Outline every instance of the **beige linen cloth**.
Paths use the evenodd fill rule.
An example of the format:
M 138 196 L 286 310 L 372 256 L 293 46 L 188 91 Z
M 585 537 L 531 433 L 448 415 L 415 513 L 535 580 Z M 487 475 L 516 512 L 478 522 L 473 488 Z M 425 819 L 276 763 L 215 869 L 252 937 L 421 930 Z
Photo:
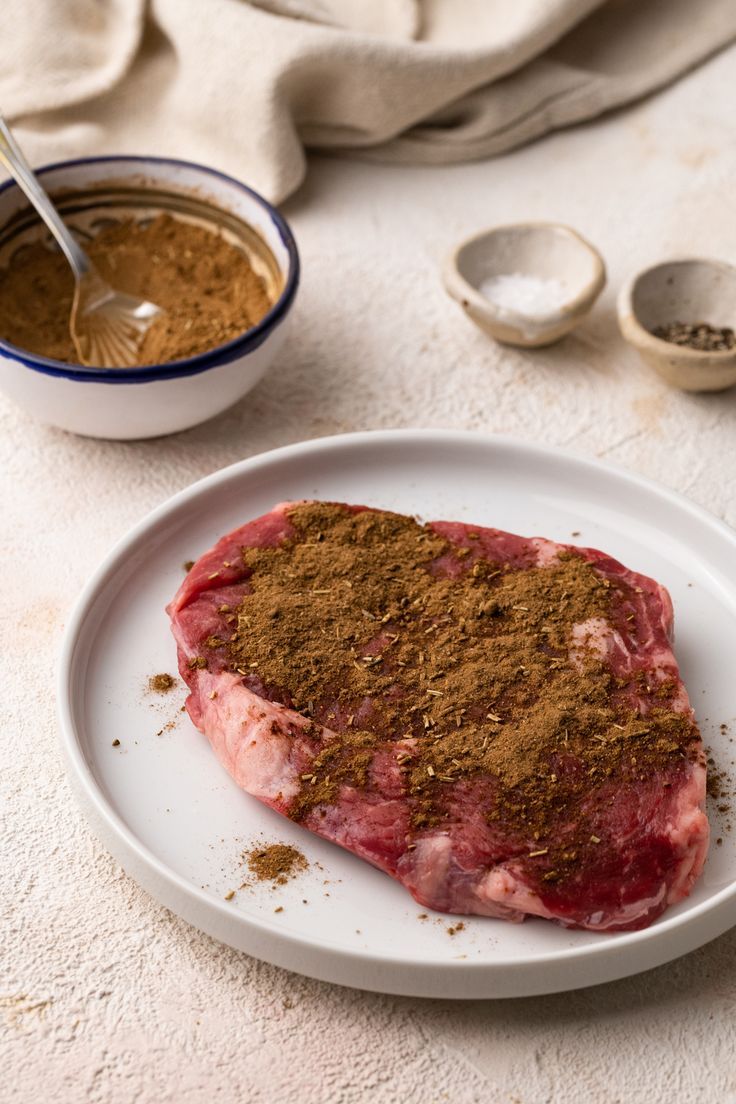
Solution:
M 276 201 L 297 188 L 305 172 L 304 147 L 347 151 L 385 160 L 433 163 L 458 161 L 498 154 L 559 126 L 592 117 L 667 83 L 736 37 L 736 0 L 270 0 L 24 0 L 23 5 L 1 4 L 0 26 L 5 62 L 0 77 L 0 107 L 15 124 L 20 138 L 36 163 L 66 157 L 110 153 L 148 153 L 200 160 L 245 179 Z

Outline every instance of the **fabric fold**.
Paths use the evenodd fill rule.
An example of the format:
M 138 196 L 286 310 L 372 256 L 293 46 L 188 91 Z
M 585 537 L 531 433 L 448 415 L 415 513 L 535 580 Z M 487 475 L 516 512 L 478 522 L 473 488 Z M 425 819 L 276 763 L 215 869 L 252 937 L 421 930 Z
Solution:
M 0 106 L 16 126 L 19 137 L 36 163 L 64 157 L 112 153 L 152 153 L 203 161 L 246 180 L 277 202 L 293 191 L 304 177 L 305 146 L 391 161 L 443 163 L 496 155 L 558 127 L 593 117 L 666 84 L 736 38 L 736 6 L 732 0 L 700 0 L 696 20 L 689 0 L 447 0 L 207 0 L 128 0 L 28 0 L 22 11 L 0 13 L 6 55 L 14 60 L 0 75 Z

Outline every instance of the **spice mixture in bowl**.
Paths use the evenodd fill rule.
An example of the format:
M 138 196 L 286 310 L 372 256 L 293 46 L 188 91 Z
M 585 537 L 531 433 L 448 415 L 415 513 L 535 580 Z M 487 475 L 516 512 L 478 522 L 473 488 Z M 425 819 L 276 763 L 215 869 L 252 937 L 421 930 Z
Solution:
M 259 322 L 271 308 L 274 290 L 256 269 L 245 252 L 211 229 L 162 212 L 150 219 L 123 218 L 119 221 L 109 221 L 85 243 L 88 253 L 104 279 L 118 290 L 155 302 L 163 311 L 146 332 L 137 359 L 139 367 L 192 357 L 236 338 Z M 14 345 L 45 357 L 76 364 L 77 357 L 69 326 L 74 288 L 72 271 L 60 250 L 44 239 L 14 249 L 7 268 L 0 272 L 0 334 Z
M 254 387 L 280 348 L 298 283 L 299 263 L 290 229 L 275 209 L 245 185 L 204 167 L 164 159 L 113 157 L 65 163 L 38 173 L 63 216 L 106 279 L 114 288 L 155 301 L 165 312 L 149 329 L 140 349 L 139 366 L 125 369 L 88 368 L 78 364 L 68 325 L 74 285 L 70 269 L 14 183 L 0 189 L 0 387 L 37 419 L 86 435 L 116 438 L 147 437 L 184 429 L 221 412 Z

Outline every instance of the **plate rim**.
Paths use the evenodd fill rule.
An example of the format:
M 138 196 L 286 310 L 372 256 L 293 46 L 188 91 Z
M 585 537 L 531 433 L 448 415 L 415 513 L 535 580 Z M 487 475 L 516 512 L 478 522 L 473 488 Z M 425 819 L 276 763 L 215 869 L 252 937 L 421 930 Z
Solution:
M 296 442 L 258 453 L 211 472 L 171 495 L 147 513 L 111 546 L 82 588 L 67 618 L 58 658 L 56 680 L 57 717 L 64 760 L 75 794 L 97 836 L 139 885 L 183 919 L 232 947 L 239 945 L 219 932 L 227 927 L 250 929 L 278 945 L 354 967 L 401 970 L 415 980 L 390 986 L 343 980 L 322 961 L 319 970 L 285 962 L 283 954 L 255 952 L 259 958 L 321 979 L 378 991 L 423 996 L 454 996 L 443 989 L 446 976 L 495 978 L 542 968 L 559 968 L 581 960 L 604 963 L 625 953 L 674 940 L 697 921 L 710 917 L 709 934 L 651 957 L 651 962 L 599 970 L 588 982 L 579 978 L 569 984 L 522 986 L 518 996 L 557 992 L 627 976 L 686 954 L 728 930 L 736 919 L 736 914 L 724 922 L 724 912 L 736 896 L 736 879 L 705 901 L 676 916 L 666 917 L 640 931 L 616 933 L 613 940 L 531 954 L 509 962 L 415 959 L 408 961 L 399 954 L 338 946 L 320 939 L 270 927 L 265 920 L 238 911 L 178 873 L 140 840 L 113 807 L 96 780 L 85 755 L 76 723 L 72 688 L 76 654 L 89 613 L 132 549 L 149 531 L 205 492 L 278 461 L 301 455 L 388 442 L 417 443 L 433 440 L 443 446 L 474 444 L 501 451 L 519 451 L 540 459 L 557 458 L 594 473 L 612 475 L 656 496 L 689 515 L 736 548 L 736 531 L 714 514 L 677 491 L 621 465 L 509 435 L 439 428 L 398 428 L 335 434 Z M 213 912 L 218 920 L 211 928 L 181 911 L 180 904 L 170 902 L 181 897 L 193 898 L 199 912 Z M 417 987 L 418 977 L 426 969 L 443 976 L 441 985 Z M 517 995 L 504 991 L 499 996 Z

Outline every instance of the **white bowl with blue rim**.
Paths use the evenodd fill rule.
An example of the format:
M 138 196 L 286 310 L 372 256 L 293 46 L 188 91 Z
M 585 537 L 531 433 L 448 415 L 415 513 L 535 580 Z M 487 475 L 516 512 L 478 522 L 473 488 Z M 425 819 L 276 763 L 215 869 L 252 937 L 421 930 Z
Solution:
M 110 156 L 64 162 L 37 170 L 39 178 L 82 243 L 99 229 L 125 217 L 144 221 L 162 212 L 216 230 L 244 252 L 266 285 L 273 306 L 258 324 L 227 343 L 187 359 L 131 369 L 90 369 L 30 353 L 0 338 L 0 389 L 35 419 L 78 434 L 113 439 L 134 439 L 170 434 L 201 423 L 230 407 L 256 385 L 283 346 L 299 281 L 299 258 L 294 238 L 285 220 L 271 204 L 243 183 L 207 167 L 176 160 L 151 157 Z M 15 250 L 48 234 L 13 181 L 0 186 L 0 266 L 6 267 Z

